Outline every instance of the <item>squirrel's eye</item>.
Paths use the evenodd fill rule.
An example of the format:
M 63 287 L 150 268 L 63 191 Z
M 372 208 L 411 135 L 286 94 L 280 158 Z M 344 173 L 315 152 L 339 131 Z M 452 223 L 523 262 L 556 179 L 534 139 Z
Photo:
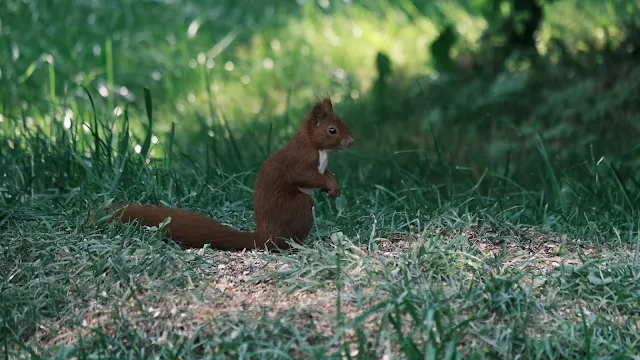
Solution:
M 331 126 L 328 130 L 329 133 L 332 134 L 336 134 L 337 132 L 336 128 L 332 127 Z

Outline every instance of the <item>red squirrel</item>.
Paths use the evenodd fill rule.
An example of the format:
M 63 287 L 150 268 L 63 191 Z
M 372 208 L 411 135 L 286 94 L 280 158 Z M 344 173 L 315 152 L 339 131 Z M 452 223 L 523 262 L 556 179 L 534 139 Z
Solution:
M 171 221 L 165 228 L 172 239 L 186 247 L 201 247 L 208 243 L 213 248 L 223 250 L 236 250 L 260 248 L 273 248 L 284 249 L 288 248 L 287 240 L 291 239 L 300 243 L 307 238 L 314 224 L 313 209 L 314 203 L 310 195 L 315 190 L 326 191 L 329 197 L 335 198 L 340 196 L 340 187 L 334 175 L 327 167 L 328 153 L 343 150 L 354 143 L 350 129 L 340 116 L 334 113 L 333 105 L 329 96 L 317 101 L 305 117 L 294 137 L 282 148 L 269 157 L 260 168 L 254 187 L 253 204 L 256 227 L 256 232 L 243 232 L 227 227 L 204 215 L 190 211 L 150 205 L 130 204 L 120 208 L 109 219 L 110 223 L 118 218 L 125 222 L 137 221 L 146 226 L 157 226 L 167 218 L 171 216 Z

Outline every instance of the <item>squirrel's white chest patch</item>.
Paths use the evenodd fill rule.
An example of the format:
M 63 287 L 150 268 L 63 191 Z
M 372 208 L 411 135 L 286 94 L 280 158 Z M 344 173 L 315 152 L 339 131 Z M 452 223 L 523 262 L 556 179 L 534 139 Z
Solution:
M 319 174 L 324 174 L 328 164 L 328 155 L 326 151 L 319 150 L 319 160 L 318 171 L 321 173 Z
M 319 150 L 319 161 L 318 170 L 320 174 L 324 174 L 328 164 L 328 155 L 326 151 Z M 314 189 L 306 188 L 299 188 L 299 190 L 309 195 L 313 193 Z

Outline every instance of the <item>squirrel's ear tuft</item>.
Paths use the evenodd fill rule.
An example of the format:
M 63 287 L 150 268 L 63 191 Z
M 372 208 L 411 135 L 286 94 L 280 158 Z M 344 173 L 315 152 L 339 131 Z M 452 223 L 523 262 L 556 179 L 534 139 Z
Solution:
M 311 111 L 312 117 L 312 122 L 314 126 L 319 126 L 320 122 L 324 119 L 326 118 L 327 113 L 324 106 L 322 102 L 317 102 L 314 106 Z
M 323 100 L 322 99 L 322 104 L 326 112 L 333 112 L 333 105 L 331 100 L 329 96 L 325 96 Z
M 315 104 L 311 111 L 312 117 L 312 121 L 314 126 L 319 126 L 322 121 L 327 118 L 327 115 L 333 111 L 333 106 L 331 100 L 327 95 L 322 100 L 318 100 Z

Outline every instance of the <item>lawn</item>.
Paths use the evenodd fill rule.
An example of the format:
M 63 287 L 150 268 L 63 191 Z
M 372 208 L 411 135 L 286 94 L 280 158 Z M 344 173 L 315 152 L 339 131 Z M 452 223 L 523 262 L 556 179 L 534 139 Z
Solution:
M 490 24 L 478 8 L 483 1 L 299 1 L 199 2 L 185 0 L 92 2 L 77 0 L 34 1 L 4 0 L 0 15 L 0 347 L 5 358 L 376 358 L 603 358 L 630 359 L 640 352 L 640 136 L 640 70 L 637 1 L 558 0 L 546 6 L 538 47 L 543 56 L 538 63 L 511 60 L 497 73 L 480 35 Z M 290 138 L 313 101 L 328 93 L 357 140 L 353 148 L 330 156 L 329 165 L 342 186 L 342 197 L 332 200 L 322 193 L 314 194 L 316 226 L 307 242 L 285 252 L 182 249 L 156 232 L 137 226 L 89 221 L 89 213 L 113 202 L 140 202 L 195 209 L 241 231 L 254 229 L 251 194 L 259 164 Z M 451 73 L 439 72 L 428 47 L 451 22 L 458 36 L 452 52 L 460 68 Z

